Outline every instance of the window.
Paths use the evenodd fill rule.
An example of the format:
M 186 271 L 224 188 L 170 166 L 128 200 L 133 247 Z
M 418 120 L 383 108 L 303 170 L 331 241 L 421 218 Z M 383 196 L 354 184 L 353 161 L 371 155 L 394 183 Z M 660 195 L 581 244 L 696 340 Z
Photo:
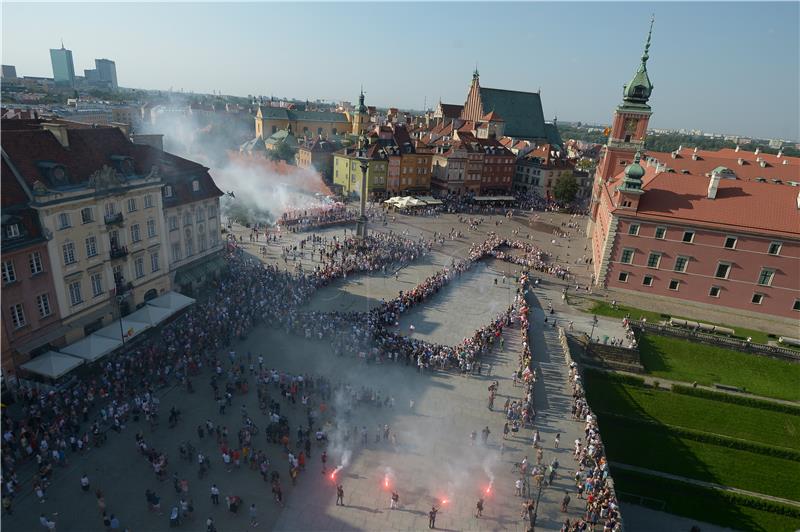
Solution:
M 695 235 L 694 231 L 685 231 L 683 235 L 682 241 L 686 243 L 692 243 Z
M 80 281 L 76 281 L 69 284 L 68 287 L 71 305 L 74 306 L 79 305 L 82 301 L 81 289 L 81 285 Z
M 185 243 L 186 257 L 192 256 L 194 252 L 193 250 L 194 248 L 192 235 L 191 230 L 186 230 L 185 237 Z
M 200 190 L 199 181 L 197 180 L 193 180 L 192 183 L 192 188 L 193 192 L 197 192 Z
M 643 278 L 643 280 L 642 284 L 645 286 L 652 286 L 653 282 L 653 277 L 649 275 L 645 275 Z
M 43 318 L 48 317 L 52 312 L 49 300 L 49 294 L 44 294 L 37 296 L 36 301 L 40 317 Z
M 774 255 L 779 255 L 781 250 L 782 244 L 779 242 L 772 242 L 769 247 L 768 252 L 769 254 Z
M 661 253 L 655 252 L 651 252 L 648 257 L 647 267 L 652 268 L 658 268 L 660 263 Z
M 216 216 L 216 212 L 215 207 L 211 206 L 209 206 L 208 209 L 208 218 L 211 219 L 215 217 Z
M 34 252 L 29 255 L 29 263 L 31 274 L 35 275 L 43 271 L 43 266 L 41 258 L 41 254 L 38 252 Z
M 690 259 L 690 257 L 680 256 L 677 257 L 675 262 L 674 271 L 679 272 L 685 272 Z
M 2 277 L 3 283 L 11 283 L 16 281 L 16 275 L 14 265 L 12 260 L 2 261 Z
M 137 210 L 137 206 L 136 199 L 134 198 L 130 198 L 129 200 L 128 198 L 127 206 L 128 212 L 133 212 Z
M 25 326 L 26 322 L 23 308 L 22 304 L 15 304 L 10 307 L 10 311 L 14 328 L 18 329 Z
M 151 218 L 147 220 L 146 225 L 147 223 L 147 228 L 148 238 L 154 238 L 156 235 L 155 220 Z
M 631 224 L 629 227 L 628 234 L 631 235 L 635 236 L 639 234 L 639 228 L 640 228 L 639 224 Z
M 800 311 L 800 299 L 796 299 L 793 304 L 793 310 L 796 311 Z
M 111 202 L 106 204 L 105 205 L 105 215 L 109 217 L 113 216 L 116 212 L 116 208 L 115 203 Z
M 11 224 L 6 226 L 6 235 L 8 238 L 12 238 L 19 237 L 20 235 L 19 225 L 17 224 Z
M 91 236 L 86 239 L 86 247 L 87 257 L 93 257 L 98 254 L 97 249 L 97 244 L 96 237 Z
M 191 213 L 188 212 L 184 214 L 184 219 L 183 223 L 186 227 L 186 225 L 191 225 L 192 222 L 192 218 Z
M 712 286 L 709 291 L 709 296 L 711 297 L 718 298 L 722 289 L 718 286 Z
M 681 280 L 670 280 L 669 284 L 668 286 L 669 290 L 677 291 L 679 289 L 680 281 Z
M 628 272 L 620 272 L 619 276 L 618 278 L 619 282 L 626 283 L 628 282 L 629 274 Z
M 203 207 L 198 207 L 195 213 L 195 221 L 199 223 L 204 221 Z
M 164 188 L 164 196 L 168 198 L 172 197 L 173 195 L 173 190 L 171 185 L 166 185 Z
M 727 279 L 730 272 L 731 266 L 729 263 L 718 263 L 717 269 L 715 273 L 715 277 L 725 279 Z
M 629 248 L 625 248 L 622 252 L 620 261 L 625 264 L 631 264 L 634 254 L 634 249 Z
M 735 237 L 729 236 L 725 238 L 724 247 L 727 249 L 735 249 L 736 244 L 737 242 L 737 238 Z
M 151 194 L 148 194 L 144 196 L 144 207 L 147 208 L 152 208 L 153 206 L 153 198 Z
M 102 277 L 102 273 L 96 273 L 91 276 L 91 284 L 93 297 L 99 297 L 103 292 Z
M 135 268 L 135 275 L 137 279 L 143 277 L 144 275 L 144 260 L 141 256 L 135 260 L 134 264 Z
M 77 262 L 74 243 L 70 242 L 67 242 L 62 245 L 62 252 L 63 256 L 64 264 L 67 265 L 73 264 Z
M 141 240 L 139 224 L 133 224 L 130 231 L 131 233 L 131 242 L 134 243 L 138 242 Z
M 81 220 L 83 224 L 90 223 L 94 221 L 93 212 L 92 208 L 88 207 L 87 208 L 83 208 L 81 211 Z
M 751 303 L 759 305 L 761 305 L 763 301 L 764 295 L 760 293 L 754 293 L 751 300 Z
M 656 227 L 654 237 L 657 239 L 664 239 L 666 234 L 666 228 L 664 227 Z
M 58 218 L 59 222 L 59 229 L 63 229 L 71 227 L 71 224 L 70 217 L 69 213 L 61 213 Z
M 172 244 L 172 251 L 173 261 L 177 261 L 181 259 L 181 246 L 179 242 L 177 242 Z
M 775 271 L 767 268 L 762 268 L 762 269 L 758 278 L 758 284 L 764 286 L 770 286 L 774 277 Z
M 170 231 L 176 230 L 179 228 L 178 225 L 178 217 L 176 216 L 171 216 L 169 219 L 169 227 Z
M 151 272 L 155 272 L 159 271 L 160 268 L 159 263 L 159 255 L 157 252 L 150 255 L 151 263 Z

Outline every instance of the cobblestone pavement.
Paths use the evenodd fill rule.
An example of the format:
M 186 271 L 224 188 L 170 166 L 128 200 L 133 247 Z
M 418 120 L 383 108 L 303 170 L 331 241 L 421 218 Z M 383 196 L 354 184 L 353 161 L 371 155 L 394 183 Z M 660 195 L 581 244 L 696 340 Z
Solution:
M 509 439 L 501 456 L 502 413 L 488 411 L 486 386 L 491 378 L 500 381 L 499 403 L 505 395 L 517 399 L 523 391 L 512 386 L 510 376 L 519 352 L 519 331 L 511 331 L 503 349 L 490 356 L 490 374 L 466 378 L 450 374 L 418 375 L 413 368 L 393 364 L 364 366 L 350 358 L 335 358 L 327 342 L 302 339 L 260 326 L 232 347 L 239 355 L 264 353 L 267 366 L 287 371 L 306 372 L 370 386 L 396 398 L 394 409 L 361 408 L 354 412 L 354 422 L 369 427 L 371 443 L 355 450 L 349 465 L 340 473 L 345 489 L 345 507 L 336 507 L 334 484 L 320 473 L 319 448 L 314 448 L 307 468 L 294 488 L 284 479 L 287 507 L 282 510 L 271 500 L 269 487 L 256 472 L 242 469 L 226 472 L 215 441 L 197 438 L 195 427 L 207 419 L 227 426 L 232 435 L 241 427 L 239 408 L 245 403 L 249 413 L 258 412 L 255 393 L 236 397 L 225 415 L 218 414 L 206 375 L 195 380 L 196 393 L 190 395 L 181 389 L 165 390 L 160 397 L 165 411 L 174 404 L 183 411 L 183 419 L 175 430 L 163 425 L 152 432 L 143 422 L 130 424 L 120 435 L 111 433 L 105 446 L 71 458 L 68 466 L 57 471 L 43 504 L 36 501 L 28 481 L 14 503 L 14 515 L 3 515 L 3 527 L 12 531 L 39 530 L 38 515 L 43 512 L 55 520 L 59 531 L 101 531 L 102 523 L 95 497 L 80 490 L 79 478 L 85 471 L 94 488 L 103 490 L 108 513 L 118 516 L 123 530 L 154 531 L 169 529 L 168 512 L 179 499 L 170 480 L 159 483 L 145 459 L 138 455 L 133 435 L 141 430 L 150 446 L 169 453 L 169 473 L 188 479 L 195 513 L 181 528 L 200 531 L 206 518 L 212 515 L 220 532 L 244 530 L 248 527 L 247 506 L 255 501 L 261 528 L 289 530 L 420 529 L 427 525 L 427 512 L 436 500 L 449 499 L 438 514 L 437 527 L 456 530 L 487 529 L 523 529 L 519 515 L 522 500 L 514 495 L 512 465 L 525 455 L 534 460 L 529 431 Z M 582 427 L 570 420 L 566 370 L 554 328 L 543 327 L 544 313 L 533 301 L 532 342 L 535 357 L 544 377 L 536 392 L 538 414 L 536 424 L 542 434 L 546 461 L 557 455 L 563 472 L 553 488 L 544 489 L 537 526 L 556 530 L 565 516 L 557 508 L 574 467 L 569 447 Z M 488 263 L 450 285 L 428 304 L 415 308 L 404 317 L 401 329 L 415 323 L 414 334 L 448 342 L 465 336 L 507 305 L 510 293 L 501 283 L 495 288 L 492 279 L 502 271 L 511 275 L 514 269 L 505 263 Z M 312 305 L 355 310 L 368 307 L 418 283 L 454 257 L 465 255 L 471 241 L 483 241 L 486 230 L 498 229 L 502 236 L 518 225 L 505 221 L 503 225 L 485 224 L 479 232 L 466 233 L 468 238 L 447 244 L 429 258 L 393 273 L 355 276 L 319 292 Z M 178 458 L 178 444 L 187 439 L 213 459 L 211 473 L 200 481 L 195 466 Z M 414 218 L 378 230 L 445 231 L 460 225 L 453 217 L 440 219 Z M 236 515 L 210 503 L 209 488 L 215 482 L 224 496 L 235 494 L 244 498 L 244 508 Z M 258 446 L 267 449 L 274 467 L 287 479 L 289 470 L 277 445 L 267 445 L 259 434 Z M 377 425 L 389 424 L 398 437 L 397 446 L 372 440 Z M 390 483 L 399 490 L 401 509 L 389 511 L 389 492 L 381 486 L 389 466 Z M 144 491 L 151 488 L 161 496 L 163 516 L 147 511 Z M 470 446 L 469 433 L 488 425 L 492 432 L 487 446 Z M 492 474 L 495 478 L 481 520 L 472 516 L 477 498 L 489 485 Z M 534 296 L 543 302 L 560 293 L 560 286 L 547 280 Z M 292 428 L 297 426 L 305 416 L 299 405 L 287 407 Z M 267 260 L 277 260 L 280 246 L 268 246 Z M 561 449 L 553 450 L 554 434 L 561 432 Z M 571 518 L 577 517 L 577 501 L 573 492 Z M 550 242 L 551 235 L 536 233 L 537 240 Z M 21 481 L 29 480 L 29 469 L 20 471 Z M 258 413 L 255 420 L 263 428 L 266 420 Z M 332 451 L 330 465 L 340 458 Z

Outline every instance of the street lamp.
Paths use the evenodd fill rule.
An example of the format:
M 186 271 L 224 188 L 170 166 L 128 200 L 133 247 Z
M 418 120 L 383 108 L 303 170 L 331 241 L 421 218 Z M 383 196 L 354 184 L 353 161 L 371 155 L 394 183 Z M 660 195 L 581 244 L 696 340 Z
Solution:
M 592 327 L 589 340 L 591 341 L 593 337 L 593 333 L 595 328 L 598 323 L 598 319 L 596 315 L 594 315 L 592 321 Z
M 116 301 L 118 309 L 119 317 L 119 322 L 121 338 L 123 345 L 125 344 L 125 336 L 123 328 L 122 319 L 123 318 L 121 305 L 125 299 L 125 295 L 116 295 Z

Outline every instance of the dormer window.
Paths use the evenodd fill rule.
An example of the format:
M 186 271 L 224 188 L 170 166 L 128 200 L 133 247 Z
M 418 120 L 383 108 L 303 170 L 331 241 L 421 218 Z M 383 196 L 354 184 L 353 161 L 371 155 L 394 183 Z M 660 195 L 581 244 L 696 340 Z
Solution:
M 10 224 L 5 227 L 6 237 L 9 238 L 16 238 L 20 236 L 20 229 L 18 224 Z
M 192 188 L 193 192 L 197 192 L 200 190 L 199 181 L 197 180 L 193 180 L 192 183 Z
M 130 176 L 134 174 L 134 164 L 133 160 L 130 156 L 122 155 L 112 155 L 110 158 L 120 173 L 126 176 Z
M 166 185 L 164 188 L 164 196 L 167 198 L 171 198 L 173 195 L 173 190 L 171 185 Z

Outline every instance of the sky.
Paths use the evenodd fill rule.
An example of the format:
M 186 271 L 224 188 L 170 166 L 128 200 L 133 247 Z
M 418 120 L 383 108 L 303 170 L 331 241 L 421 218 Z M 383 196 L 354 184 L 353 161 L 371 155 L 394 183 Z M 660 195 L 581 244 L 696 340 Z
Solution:
M 621 99 L 622 86 L 630 80 L 639 64 L 651 14 L 656 14 L 648 69 L 653 86 L 651 127 L 701 129 L 705 131 L 767 138 L 800 139 L 800 2 L 666 3 L 644 2 L 380 3 L 121 3 L 2 3 L 2 63 L 16 65 L 18 75 L 53 76 L 48 51 L 63 44 L 73 51 L 76 75 L 93 66 L 94 59 L 104 57 L 116 61 L 119 84 L 126 87 L 231 94 L 356 101 L 362 83 L 370 105 L 416 109 L 439 102 L 463 104 L 476 63 L 482 86 L 527 91 L 540 90 L 546 119 L 607 124 Z

